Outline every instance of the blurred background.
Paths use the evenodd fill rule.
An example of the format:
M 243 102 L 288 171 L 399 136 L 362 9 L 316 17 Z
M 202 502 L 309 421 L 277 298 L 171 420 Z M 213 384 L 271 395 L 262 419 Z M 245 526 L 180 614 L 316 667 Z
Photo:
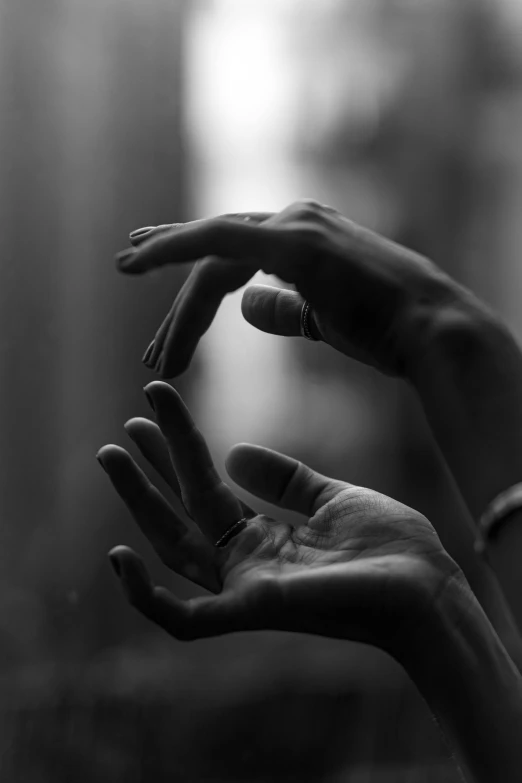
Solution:
M 139 360 L 189 270 L 176 268 L 133 280 L 116 274 L 113 258 L 134 228 L 234 211 L 277 210 L 302 197 L 312 197 L 427 255 L 497 308 L 521 339 L 522 243 L 522 0 L 89 0 L 0 0 L 0 484 L 0 779 L 8 783 L 213 781 L 455 781 L 460 779 L 430 714 L 401 668 L 384 654 L 362 645 L 281 633 L 242 634 L 184 645 L 165 636 L 126 605 L 108 565 L 106 551 L 123 542 L 142 552 L 155 578 L 186 598 L 198 591 L 159 565 L 95 460 L 97 449 L 112 441 L 133 450 L 121 425 L 131 416 L 151 414 L 141 388 L 153 378 Z M 324 345 L 260 334 L 241 319 L 239 292 L 227 298 L 187 373 L 175 382 L 207 438 L 221 471 L 227 450 L 238 441 L 257 442 L 288 453 L 324 473 L 385 492 L 425 512 L 490 613 L 495 616 L 496 589 L 472 555 L 472 525 L 437 454 L 416 400 L 404 385 L 345 359 Z

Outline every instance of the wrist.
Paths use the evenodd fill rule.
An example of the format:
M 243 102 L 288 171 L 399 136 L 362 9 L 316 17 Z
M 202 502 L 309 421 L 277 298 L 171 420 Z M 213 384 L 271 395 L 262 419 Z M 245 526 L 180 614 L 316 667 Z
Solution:
M 431 606 L 424 623 L 401 649 L 396 651 L 396 657 L 414 682 L 437 718 L 459 759 L 477 781 L 519 780 L 522 768 L 522 748 L 519 743 L 522 732 L 522 679 L 462 575 L 458 574 L 448 580 L 443 590 Z
M 426 600 L 423 618 L 400 643 L 393 654 L 411 675 L 423 677 L 425 672 L 433 671 L 432 663 L 428 660 L 430 651 L 436 647 L 450 648 L 459 633 L 459 629 L 468 623 L 472 627 L 484 629 L 484 623 L 489 634 L 488 621 L 461 570 L 457 566 L 454 572 L 443 579 L 436 595 L 432 595 L 431 600 Z
M 454 365 L 461 370 L 463 359 L 470 368 L 478 367 L 484 355 L 500 341 L 513 339 L 498 317 L 469 291 L 444 274 L 434 276 L 425 282 L 420 293 L 404 309 L 397 326 L 397 352 L 400 360 L 402 376 L 415 385 L 427 365 L 430 373 L 443 365 L 445 372 Z
M 410 318 L 411 330 L 414 336 L 405 341 L 404 375 L 418 393 L 433 432 L 473 517 L 478 520 L 492 500 L 509 487 L 522 481 L 522 410 L 519 402 L 522 397 L 522 354 L 512 334 L 499 318 L 469 292 L 455 284 L 446 300 Z

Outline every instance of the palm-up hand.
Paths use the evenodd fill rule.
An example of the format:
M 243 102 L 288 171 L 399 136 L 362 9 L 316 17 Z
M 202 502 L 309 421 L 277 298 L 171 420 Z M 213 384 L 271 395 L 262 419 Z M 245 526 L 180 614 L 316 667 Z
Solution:
M 244 444 L 234 447 L 227 460 L 227 472 L 242 488 L 270 503 L 301 513 L 304 520 L 296 527 L 256 513 L 240 501 L 218 476 L 206 445 L 178 394 L 164 382 L 155 382 L 145 387 L 160 426 L 141 417 L 127 422 L 126 429 L 145 457 L 179 496 L 191 520 L 183 521 L 123 448 L 111 445 L 101 448 L 98 457 L 118 492 L 165 565 L 214 594 L 181 602 L 167 590 L 153 585 L 140 557 L 127 547 L 117 547 L 109 554 L 130 603 L 173 636 L 186 640 L 251 629 L 275 629 L 319 634 L 370 643 L 391 652 L 420 629 L 431 605 L 452 577 L 462 578 L 457 566 L 443 548 L 431 524 L 421 514 L 379 493 L 320 475 L 298 461 L 265 448 Z M 235 521 L 247 517 L 247 525 L 221 549 L 214 544 Z

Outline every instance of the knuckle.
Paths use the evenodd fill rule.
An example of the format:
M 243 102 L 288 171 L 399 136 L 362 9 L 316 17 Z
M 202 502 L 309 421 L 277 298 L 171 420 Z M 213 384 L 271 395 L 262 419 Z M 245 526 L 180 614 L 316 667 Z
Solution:
M 223 237 L 227 229 L 230 224 L 220 216 L 215 218 L 210 218 L 202 222 L 200 226 L 198 226 L 198 234 L 202 243 L 210 248 L 215 248 L 214 252 L 218 252 L 218 249 L 223 240 Z
M 322 214 L 322 207 L 317 201 L 310 199 L 301 199 L 293 204 L 291 209 L 292 213 L 292 217 L 296 220 L 304 222 L 310 222 L 317 221 Z
M 208 256 L 197 263 L 197 271 L 198 285 L 201 286 L 213 282 L 216 276 L 216 256 Z
M 207 303 L 215 301 L 216 298 L 221 298 L 235 288 L 234 273 L 240 267 L 236 266 L 230 267 L 226 265 L 224 259 L 217 255 L 213 255 L 205 258 L 198 263 L 200 264 L 197 275 L 197 279 L 194 284 L 197 291 L 208 297 Z
M 209 240 L 218 241 L 223 235 L 226 232 L 230 229 L 230 220 L 222 216 L 209 219 L 205 227 L 205 231 Z
M 205 258 L 197 262 L 197 267 L 195 268 L 192 280 L 192 288 L 191 292 L 192 296 L 199 296 L 201 300 L 196 308 L 193 304 L 193 313 L 200 314 L 214 297 L 211 295 L 215 294 L 217 287 L 221 283 L 222 274 L 218 257 L 214 255 L 205 257 Z
M 322 226 L 315 224 L 317 225 L 301 225 L 294 229 L 294 239 L 299 247 L 299 252 L 306 257 L 308 254 L 313 254 L 324 241 L 326 237 L 326 231 Z

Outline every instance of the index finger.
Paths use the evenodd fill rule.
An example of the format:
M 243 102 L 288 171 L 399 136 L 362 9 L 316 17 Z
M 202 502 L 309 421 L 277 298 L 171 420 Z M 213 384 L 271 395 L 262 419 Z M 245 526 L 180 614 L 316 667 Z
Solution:
M 146 363 L 148 367 L 153 367 L 165 378 L 173 377 L 182 373 L 189 365 L 201 338 L 211 325 L 222 301 L 226 295 L 245 285 L 257 271 L 255 265 L 247 263 L 239 264 L 213 256 L 195 264 L 178 294 L 170 311 L 156 334 L 153 347 Z

